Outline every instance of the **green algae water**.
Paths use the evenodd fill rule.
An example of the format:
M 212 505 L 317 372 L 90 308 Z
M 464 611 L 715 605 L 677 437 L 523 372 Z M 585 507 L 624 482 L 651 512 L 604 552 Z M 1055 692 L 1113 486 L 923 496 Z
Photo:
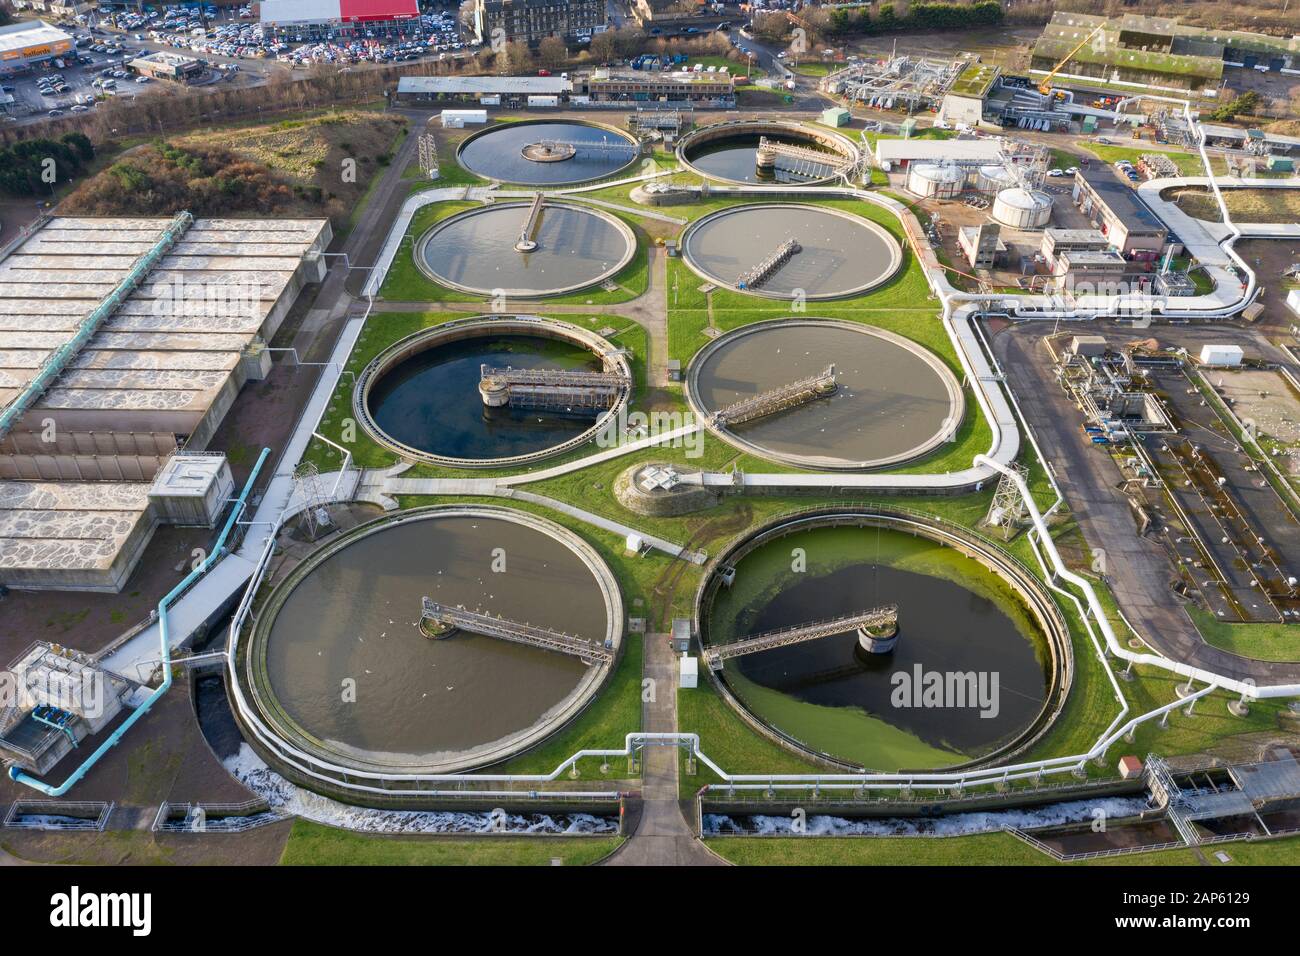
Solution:
M 898 604 L 900 640 L 892 655 L 869 655 L 858 649 L 856 634 L 848 633 L 731 659 L 721 676 L 743 705 L 761 720 L 809 748 L 877 771 L 936 769 L 973 760 L 1008 744 L 1034 723 L 1051 686 L 1046 639 L 1013 587 L 980 563 L 934 541 L 895 530 L 868 528 L 809 528 L 766 543 L 738 561 L 734 586 L 719 591 L 707 613 L 709 644 L 718 644 L 766 631 L 889 604 Z M 970 675 L 983 690 L 965 700 L 922 692 L 930 675 Z

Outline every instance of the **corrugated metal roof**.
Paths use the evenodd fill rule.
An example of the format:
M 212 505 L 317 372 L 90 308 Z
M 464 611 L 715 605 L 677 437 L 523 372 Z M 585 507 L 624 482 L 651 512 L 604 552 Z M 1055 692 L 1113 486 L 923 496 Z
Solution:
M 916 161 L 935 161 L 950 160 L 972 162 L 998 162 L 1001 157 L 999 143 L 990 139 L 950 140 L 918 139 L 880 139 L 876 145 L 876 156 L 881 162 Z
M 553 77 L 448 76 L 406 76 L 399 79 L 398 94 L 432 94 L 455 95 L 502 94 L 565 94 L 571 92 L 571 83 L 568 79 Z
M 1080 170 L 1077 175 L 1085 181 L 1118 219 L 1130 230 L 1157 230 L 1165 227 L 1161 220 L 1142 202 L 1137 193 L 1119 180 L 1109 167 L 1095 164 Z
M 321 23 L 342 19 L 340 0 L 262 0 L 260 7 L 260 22 L 270 24 Z
M 376 21 L 411 18 L 419 15 L 418 0 L 340 0 L 342 18 L 347 21 Z
M 18 51 L 25 48 L 55 43 L 61 41 L 70 41 L 70 37 L 66 32 L 41 21 L 16 23 L 0 28 L 0 52 Z

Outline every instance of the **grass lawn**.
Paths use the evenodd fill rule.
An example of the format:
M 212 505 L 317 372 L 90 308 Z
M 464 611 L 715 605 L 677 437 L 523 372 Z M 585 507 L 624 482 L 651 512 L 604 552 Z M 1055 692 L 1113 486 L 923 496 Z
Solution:
M 1234 221 L 1249 223 L 1292 223 L 1300 221 L 1300 189 L 1255 188 L 1223 189 L 1224 200 Z M 1177 204 L 1182 211 L 1195 218 L 1212 222 L 1222 222 L 1217 200 L 1209 190 L 1196 188 L 1177 189 Z
M 526 774 L 549 773 L 575 752 L 586 749 L 611 749 L 622 746 L 626 734 L 641 730 L 640 684 L 643 666 L 643 635 L 629 633 L 624 636 L 624 647 L 617 669 L 597 698 L 572 723 L 538 747 L 503 764 L 490 768 L 490 773 L 515 773 Z M 579 774 L 585 778 L 619 778 L 627 776 L 625 759 L 611 759 L 609 773 L 600 772 L 601 758 L 590 758 L 579 762 Z
M 380 291 L 381 299 L 396 301 L 477 301 L 485 298 L 444 288 L 426 277 L 414 263 L 414 242 L 435 224 L 458 213 L 482 207 L 480 203 L 469 201 L 433 202 L 417 210 L 406 233 L 410 240 L 404 239 L 396 254 Z
M 701 750 L 724 770 L 731 774 L 754 773 L 784 773 L 801 774 L 815 772 L 823 767 L 755 733 L 719 695 L 703 675 L 697 688 L 679 689 L 677 695 L 678 726 L 681 732 L 700 734 Z M 683 796 L 694 792 L 704 785 L 720 782 L 720 778 L 701 763 L 694 776 L 686 775 L 684 768 L 680 779 Z
M 706 69 L 711 66 L 716 67 L 719 71 L 724 67 L 734 76 L 744 78 L 746 74 L 746 60 L 743 56 L 736 60 L 719 55 L 689 55 L 687 61 L 676 69 L 691 68 L 698 63 Z M 753 79 L 766 76 L 768 72 L 755 62 L 749 74 Z
M 1155 153 L 1165 156 L 1176 164 L 1181 174 L 1185 176 L 1205 176 L 1204 165 L 1198 153 L 1171 151 L 1149 147 L 1141 143 L 1131 146 L 1100 145 L 1092 142 L 1084 141 L 1077 144 L 1111 165 L 1119 160 L 1127 160 L 1136 165 L 1144 153 Z M 1227 169 L 1220 157 L 1212 157 L 1211 161 L 1216 173 L 1224 173 Z
M 1066 864 L 1060 864 L 1007 833 L 992 833 L 962 837 L 940 838 L 820 838 L 814 837 L 770 838 L 727 837 L 706 839 L 707 846 L 726 859 L 740 865 L 860 866 L 864 865 L 1097 866 L 1223 866 L 1209 853 L 1200 854 L 1191 849 L 1177 849 Z M 1277 840 L 1233 843 L 1223 847 L 1234 865 L 1294 865 L 1300 861 L 1300 836 Z
M 1188 610 L 1198 630 L 1207 643 L 1238 655 L 1259 660 L 1289 662 L 1300 661 L 1300 626 L 1277 623 L 1233 623 L 1221 621 L 1209 613 L 1193 605 L 1189 605 Z
M 297 819 L 279 863 L 292 866 L 483 866 L 502 865 L 545 866 L 558 857 L 566 865 L 588 865 L 604 858 L 623 842 L 623 837 L 485 837 L 453 838 L 362 834 Z
M 844 67 L 843 63 L 817 61 L 804 61 L 790 67 L 797 75 L 812 77 L 824 77 L 835 71 Z
M 467 313 L 433 312 L 419 313 L 413 312 L 391 313 L 377 312 L 370 316 L 347 362 L 319 427 L 321 433 L 351 451 L 355 463 L 362 467 L 384 467 L 396 463 L 397 455 L 372 440 L 353 418 L 352 400 L 355 378 L 377 354 L 406 335 L 451 320 L 472 317 Z M 609 327 L 617 330 L 607 338 L 611 343 L 629 350 L 633 373 L 642 394 L 645 377 L 646 333 L 640 325 L 620 317 L 607 315 L 587 316 L 567 313 L 553 318 L 594 331 Z M 322 473 L 338 470 L 339 452 L 314 438 L 306 451 L 305 460 L 314 462 Z M 428 477 L 465 476 L 462 470 L 422 464 L 407 472 L 407 477 Z M 564 456 L 546 461 L 535 467 L 550 467 L 558 462 L 592 453 L 593 447 L 589 444 Z M 528 469 L 479 469 L 473 473 L 479 478 L 518 473 Z
M 487 302 L 487 296 L 450 289 L 428 278 L 415 263 L 414 250 L 419 238 L 435 224 L 464 211 L 483 207 L 481 203 L 470 201 L 434 202 L 416 211 L 402 243 L 381 288 L 380 296 L 383 300 L 409 302 Z M 644 294 L 648 286 L 648 238 L 633 217 L 614 211 L 603 210 L 625 221 L 632 229 L 637 244 L 631 260 L 612 280 L 619 288 L 611 290 L 595 287 L 566 295 L 549 297 L 541 301 L 559 304 L 615 304 L 632 300 Z M 417 189 L 436 187 L 447 184 L 440 180 L 420 184 Z

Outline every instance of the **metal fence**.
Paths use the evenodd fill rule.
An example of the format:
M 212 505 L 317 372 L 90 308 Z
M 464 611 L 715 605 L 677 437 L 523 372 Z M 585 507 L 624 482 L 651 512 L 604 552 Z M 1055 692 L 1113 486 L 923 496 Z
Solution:
M 285 815 L 276 810 L 271 809 L 265 800 L 252 799 L 241 803 L 172 803 L 164 801 L 159 807 L 152 826 L 153 832 L 226 833 L 244 832 L 286 819 Z
M 103 831 L 115 806 L 113 802 L 45 800 L 20 800 L 11 805 L 2 826 L 13 829 Z

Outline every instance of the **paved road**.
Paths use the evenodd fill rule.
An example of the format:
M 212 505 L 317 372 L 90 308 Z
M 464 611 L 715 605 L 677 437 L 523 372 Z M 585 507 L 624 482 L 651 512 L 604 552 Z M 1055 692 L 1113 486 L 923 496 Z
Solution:
M 293 345 L 303 361 L 320 361 L 328 354 L 366 276 L 368 267 L 373 264 L 387 236 L 387 225 L 396 219 L 398 210 L 408 195 L 409 182 L 401 177 L 418 148 L 419 123 L 412 121 L 406 138 L 398 148 L 392 161 L 385 168 L 366 205 L 340 250 L 348 256 L 347 261 L 334 255 L 328 258 L 329 272 L 293 341 Z
M 643 752 L 643 808 L 636 830 L 625 844 L 607 861 L 606 865 L 633 866 L 703 866 L 722 865 L 722 861 L 707 850 L 694 836 L 682 813 L 678 795 L 679 749 L 675 747 L 647 747 Z M 676 658 L 667 634 L 647 634 L 644 643 L 644 677 L 654 681 L 654 700 L 643 704 L 642 725 L 645 732 L 676 732 Z
M 1130 506 L 1117 487 L 1124 477 L 1109 456 L 1082 441 L 1080 413 L 1051 376 L 1049 358 L 1040 340 L 1051 328 L 1043 323 L 1023 323 L 1009 327 L 993 337 L 992 346 L 1046 459 L 1053 463 L 1056 478 L 1089 546 L 1104 550 L 1108 582 L 1124 614 L 1149 645 L 1165 657 L 1239 680 L 1250 678 L 1262 685 L 1300 680 L 1300 664 L 1268 663 L 1246 659 L 1206 644 L 1169 586 L 1175 574 L 1163 549 L 1153 537 L 1138 537 Z

